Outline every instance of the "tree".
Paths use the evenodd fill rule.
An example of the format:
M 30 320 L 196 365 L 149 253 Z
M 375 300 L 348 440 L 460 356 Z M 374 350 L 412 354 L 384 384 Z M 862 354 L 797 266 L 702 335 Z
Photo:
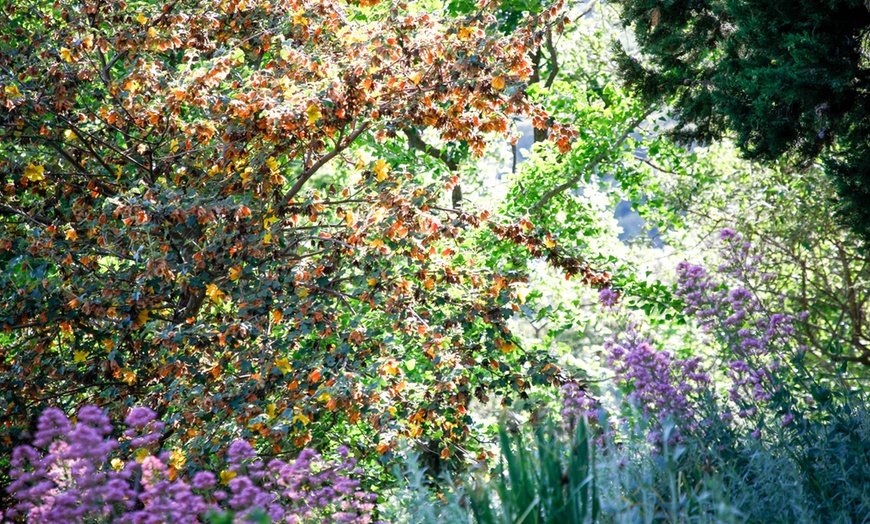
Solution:
M 532 383 L 560 383 L 560 369 L 541 356 L 521 349 L 505 322 L 517 307 L 517 287 L 525 275 L 478 266 L 465 238 L 481 227 L 593 285 L 608 282 L 578 256 L 547 242 L 545 233 L 526 220 L 501 224 L 483 210 L 450 208 L 441 195 L 459 184 L 456 174 L 429 170 L 412 157 L 393 155 L 390 145 L 424 130 L 480 154 L 489 134 L 506 134 L 513 116 L 529 116 L 564 151 L 575 133 L 526 100 L 524 84 L 533 70 L 528 53 L 563 22 L 558 1 L 507 34 L 494 29 L 493 5 L 453 18 L 399 3 L 268 0 L 171 1 L 167 3 L 84 0 L 73 3 L 7 4 L 0 30 L 0 175 L 3 179 L 0 201 L 0 399 L 4 410 L 2 446 L 11 446 L 43 406 L 96 402 L 117 414 L 135 403 L 155 408 L 171 430 L 163 437 L 179 441 L 193 454 L 216 451 L 235 437 L 256 438 L 280 452 L 286 442 L 323 444 L 328 435 L 356 435 L 361 453 L 390 454 L 399 435 L 432 439 L 435 453 L 446 459 L 458 451 L 472 429 L 467 407 L 472 398 L 522 395 Z
M 633 27 L 642 56 L 638 60 L 624 51 L 620 59 L 624 79 L 651 100 L 665 100 L 673 105 L 678 123 L 672 134 L 683 142 L 714 140 L 733 131 L 740 150 L 749 158 L 771 161 L 785 157 L 805 166 L 820 158 L 837 189 L 841 211 L 853 230 L 870 239 L 870 145 L 867 141 L 870 104 L 866 50 L 867 29 L 870 25 L 870 10 L 865 2 L 857 0 L 822 1 L 818 0 L 784 1 L 683 0 L 664 2 L 657 0 L 620 0 L 623 21 Z

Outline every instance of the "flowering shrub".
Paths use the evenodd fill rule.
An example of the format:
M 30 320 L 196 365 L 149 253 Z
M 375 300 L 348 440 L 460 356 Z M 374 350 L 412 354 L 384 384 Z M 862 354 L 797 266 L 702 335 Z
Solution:
M 631 321 L 621 333 L 615 334 L 605 342 L 605 348 L 608 352 L 608 365 L 615 371 L 617 383 L 628 390 L 628 399 L 642 410 L 644 415 L 655 415 L 659 422 L 668 419 L 678 422 L 683 431 L 697 428 L 694 406 L 690 400 L 692 395 L 709 387 L 711 381 L 709 375 L 700 368 L 701 359 L 697 357 L 688 359 L 675 359 L 670 352 L 656 349 L 651 340 L 641 335 L 637 322 Z M 649 436 L 650 442 L 659 442 L 662 435 L 658 426 Z M 681 436 L 679 429 L 669 434 L 673 440 L 679 440 Z
M 797 342 L 795 324 L 799 316 L 778 311 L 761 300 L 755 292 L 756 285 L 776 277 L 758 270 L 759 256 L 751 254 L 753 245 L 744 241 L 739 233 L 726 228 L 719 234 L 724 246 L 720 253 L 724 261 L 718 269 L 723 281 L 715 280 L 703 267 L 684 262 L 677 266 L 677 294 L 686 302 L 684 312 L 695 317 L 704 331 L 716 336 L 725 352 L 726 375 L 730 380 L 729 399 L 737 408 L 737 416 L 750 419 L 757 415 L 759 406 L 769 403 L 776 394 L 780 397 L 781 425 L 788 425 L 794 420 L 794 403 L 788 390 L 783 387 L 788 374 L 786 357 L 804 352 L 806 348 Z M 756 438 L 760 434 L 757 428 L 753 434 Z M 729 288 L 725 281 L 735 283 Z M 756 420 L 760 426 L 764 421 Z
M 228 469 L 217 474 L 205 470 L 194 474 L 190 483 L 177 475 L 172 464 L 179 461 L 170 454 L 157 450 L 163 425 L 152 410 L 140 407 L 132 408 L 126 419 L 125 441 L 134 452 L 129 460 L 113 457 L 122 444 L 110 436 L 112 429 L 109 419 L 99 407 L 84 406 L 73 423 L 60 409 L 48 408 L 40 417 L 33 444 L 16 448 L 12 457 L 11 483 L 8 490 L 18 502 L 7 514 L 8 518 L 34 523 L 59 524 L 82 522 L 113 522 L 135 524 L 198 523 L 209 514 L 230 512 L 238 522 L 245 522 L 264 516 L 274 522 L 298 523 L 313 522 L 371 523 L 377 495 L 360 490 L 360 482 L 352 477 L 362 474 L 346 448 L 339 448 L 340 462 L 327 462 L 315 451 L 306 448 L 292 463 L 276 459 L 264 463 L 246 441 L 235 441 L 228 450 Z

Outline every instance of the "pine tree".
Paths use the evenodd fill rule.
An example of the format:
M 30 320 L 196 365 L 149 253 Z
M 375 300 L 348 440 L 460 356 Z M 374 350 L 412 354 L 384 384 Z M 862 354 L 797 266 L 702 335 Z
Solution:
M 650 100 L 663 100 L 673 105 L 678 123 L 673 133 L 680 142 L 706 142 L 732 134 L 746 157 L 764 161 L 786 160 L 800 167 L 821 161 L 838 189 L 840 211 L 853 230 L 870 239 L 870 97 L 868 93 L 867 30 L 870 25 L 870 10 L 863 0 L 620 0 L 622 21 L 633 28 L 643 57 L 636 59 L 620 48 L 620 64 L 624 79 Z

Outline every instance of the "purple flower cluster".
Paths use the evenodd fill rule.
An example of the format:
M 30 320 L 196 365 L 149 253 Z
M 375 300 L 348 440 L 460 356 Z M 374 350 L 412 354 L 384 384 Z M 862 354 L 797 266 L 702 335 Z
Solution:
M 598 401 L 590 396 L 574 382 L 568 382 L 562 386 L 561 390 L 563 403 L 561 414 L 569 431 L 573 432 L 582 419 L 594 417 L 599 407 Z
M 600 304 L 605 307 L 611 307 L 615 306 L 618 302 L 621 294 L 617 292 L 610 288 L 604 288 L 600 290 L 598 299 Z
M 118 457 L 110 458 L 120 447 L 118 440 L 111 438 L 112 426 L 102 410 L 94 406 L 84 406 L 73 424 L 60 409 L 50 408 L 42 414 L 32 446 L 21 446 L 13 450 L 10 491 L 17 503 L 5 516 L 30 523 L 62 524 L 82 522 L 115 522 L 128 524 L 197 523 L 210 511 L 232 511 L 240 522 L 253 512 L 264 512 L 274 522 L 300 523 L 313 522 L 372 523 L 377 495 L 365 492 L 356 478 L 362 473 L 346 448 L 339 448 L 340 461 L 328 462 L 311 449 L 303 450 L 295 461 L 289 463 L 276 459 L 264 463 L 246 441 L 235 441 L 228 451 L 229 468 L 219 474 L 229 493 L 220 488 L 215 473 L 204 471 L 195 473 L 190 484 L 170 473 L 168 453 L 157 453 L 156 449 L 163 426 L 154 412 L 145 408 L 133 408 L 125 420 L 129 427 L 124 434 L 135 450 L 134 457 L 125 461 Z
M 717 268 L 723 279 L 718 282 L 701 266 L 682 261 L 677 267 L 677 295 L 683 299 L 686 313 L 694 315 L 704 331 L 716 335 L 726 350 L 726 375 L 733 381 L 728 396 L 739 408 L 738 415 L 745 418 L 755 416 L 757 412 L 756 403 L 769 401 L 780 386 L 777 375 L 784 368 L 780 357 L 794 346 L 796 316 L 773 311 L 755 294 L 753 284 L 768 282 L 776 278 L 775 274 L 760 271 L 761 256 L 752 254 L 752 244 L 744 241 L 741 235 L 732 229 L 725 229 L 719 234 L 724 248 L 719 252 L 724 262 Z M 792 419 L 784 419 L 786 426 Z
M 674 359 L 670 352 L 656 349 L 648 338 L 641 336 L 636 323 L 631 322 L 622 333 L 616 335 L 605 342 L 605 348 L 608 352 L 608 365 L 615 371 L 617 381 L 629 390 L 628 399 L 642 409 L 645 415 L 655 415 L 659 422 L 669 419 L 679 422 L 680 427 L 690 430 L 696 427 L 695 410 L 690 399 L 693 395 L 707 388 L 712 380 L 700 367 L 700 358 L 682 359 Z M 676 439 L 680 438 L 679 432 L 675 431 L 672 436 Z M 653 432 L 653 440 L 661 433 Z

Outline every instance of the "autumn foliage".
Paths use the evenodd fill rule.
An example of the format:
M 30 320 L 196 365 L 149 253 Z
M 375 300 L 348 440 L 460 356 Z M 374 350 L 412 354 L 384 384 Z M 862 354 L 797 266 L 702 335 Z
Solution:
M 0 38 L 0 340 L 4 349 L 0 367 L 1 448 L 8 450 L 45 407 L 98 403 L 118 417 L 132 404 L 154 407 L 167 424 L 166 438 L 176 439 L 193 453 L 214 452 L 238 436 L 279 449 L 291 442 L 300 447 L 357 430 L 359 452 L 389 454 L 401 434 L 437 444 L 434 450 L 446 459 L 463 448 L 472 421 L 465 410 L 472 398 L 521 395 L 532 383 L 559 383 L 560 368 L 519 348 L 506 323 L 518 306 L 522 273 L 502 273 L 480 264 L 464 240 L 484 227 L 596 285 L 607 281 L 529 222 L 507 225 L 464 202 L 459 210 L 448 201 L 458 178 L 392 161 L 385 148 L 411 129 L 481 154 L 489 138 L 509 135 L 514 117 L 529 118 L 564 150 L 574 133 L 528 102 L 523 89 L 532 72 L 529 53 L 540 44 L 541 33 L 563 23 L 558 2 L 507 35 L 496 29 L 492 5 L 453 19 L 397 3 L 276 0 L 175 0 L 168 3 L 79 0 L 71 2 L 6 3 Z

